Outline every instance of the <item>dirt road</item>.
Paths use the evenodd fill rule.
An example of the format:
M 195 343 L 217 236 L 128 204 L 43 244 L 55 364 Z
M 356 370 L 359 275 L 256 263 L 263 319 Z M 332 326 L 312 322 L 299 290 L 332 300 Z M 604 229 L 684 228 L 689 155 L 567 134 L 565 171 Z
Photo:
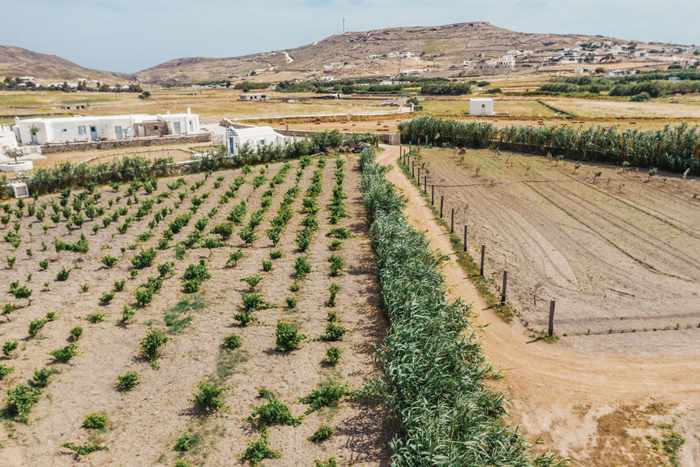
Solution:
M 698 441 L 694 435 L 700 422 L 700 361 L 696 355 L 646 357 L 615 354 L 583 354 L 561 345 L 541 342 L 530 343 L 523 327 L 519 323 L 507 324 L 489 310 L 455 259 L 451 257 L 442 264 L 450 298 L 460 298 L 473 305 L 474 316 L 472 321 L 489 362 L 505 377 L 493 385 L 508 395 L 511 401 L 511 417 L 532 440 L 541 439 L 546 447 L 583 465 L 669 465 L 674 454 L 682 465 L 699 465 Z M 386 176 L 407 198 L 406 214 L 410 222 L 426 235 L 437 252 L 443 256 L 453 252 L 446 233 L 434 220 L 433 215 L 415 187 L 405 178 L 396 165 L 399 151 L 397 147 L 386 147 L 378 159 L 384 165 L 394 167 Z M 676 438 L 679 432 L 685 439 L 683 446 L 674 450 L 675 444 L 667 440 Z M 668 445 L 670 454 L 662 454 Z

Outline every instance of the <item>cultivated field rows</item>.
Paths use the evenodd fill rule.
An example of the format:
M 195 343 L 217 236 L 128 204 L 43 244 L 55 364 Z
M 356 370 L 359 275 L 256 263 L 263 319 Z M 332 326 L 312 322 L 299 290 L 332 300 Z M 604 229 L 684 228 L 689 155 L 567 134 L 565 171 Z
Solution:
M 101 217 L 69 232 L 62 218 L 56 227 L 50 218 L 52 197 L 42 197 L 38 203 L 46 203 L 46 234 L 36 217 L 23 217 L 19 223 L 20 244 L 16 250 L 9 242 L 2 243 L 2 254 L 16 257 L 13 265 L 0 272 L 4 284 L 16 281 L 32 290 L 30 299 L 16 298 L 3 290 L 5 302 L 28 306 L 6 309 L 0 339 L 18 343 L 1 364 L 10 371 L 0 383 L 5 391 L 33 378 L 34 371 L 43 368 L 59 370 L 40 391 L 26 423 L 9 421 L 2 428 L 3 447 L 0 457 L 10 464 L 41 465 L 73 465 L 74 456 L 64 443 L 95 448 L 93 453 L 78 457 L 89 463 L 128 465 L 174 464 L 178 459 L 197 465 L 229 465 L 242 462 L 241 456 L 251 442 L 268 445 L 282 457 L 266 461 L 273 465 L 307 464 L 334 456 L 342 463 L 376 463 L 385 456 L 387 434 L 379 414 L 343 399 L 337 408 L 314 410 L 300 400 L 324 382 L 335 381 L 337 387 L 359 388 L 376 370 L 372 362 L 373 345 L 381 340 L 385 325 L 376 307 L 371 252 L 365 233 L 363 208 L 357 189 L 356 160 L 342 156 L 346 215 L 334 226 L 328 222 L 336 161 L 277 164 L 250 172 L 230 171 L 184 177 L 182 186 L 173 179 L 158 180 L 158 188 L 149 195 L 141 187 L 129 198 L 125 188 L 101 190 L 97 206 L 111 213 L 122 207 L 128 212 L 93 234 L 92 225 L 102 225 Z M 300 425 L 263 427 L 246 419 L 269 399 L 287 404 Z M 295 240 L 305 228 L 302 202 L 315 178 L 321 189 L 317 196 L 317 223 L 305 252 L 299 252 Z M 225 410 L 203 410 L 193 403 L 193 394 L 202 380 L 227 390 L 219 398 Z M 279 321 L 293 323 L 306 337 L 295 351 L 276 351 L 276 328 Z M 294 185 L 299 189 L 286 203 L 293 211 L 275 248 L 265 234 Z M 142 341 L 151 330 L 160 330 L 167 340 L 150 362 L 143 358 Z M 80 427 L 86 414 L 103 411 L 109 419 L 108 428 L 100 432 Z M 83 233 L 90 248 L 86 254 L 55 250 L 54 236 L 73 245 Z M 116 379 L 127 372 L 136 372 L 140 381 L 129 391 L 115 391 Z M 323 423 L 335 429 L 335 434 L 322 444 L 308 440 Z M 49 355 L 53 350 L 74 345 L 77 353 L 64 364 Z M 126 227 L 123 221 L 159 194 L 161 201 Z M 338 365 L 322 364 L 325 352 L 335 346 L 342 352 Z M 311 270 L 301 277 L 295 273 L 299 259 L 305 257 Z M 343 240 L 326 236 L 341 226 L 353 235 Z M 145 284 L 157 284 L 155 292 L 137 305 Z M 173 221 L 194 210 L 192 217 L 173 232 Z M 327 303 L 331 282 L 338 285 L 334 307 Z M 254 216 L 258 218 L 246 243 L 241 236 Z M 181 278 L 204 268 L 194 286 Z M 33 338 L 27 333 L 31 322 L 45 321 Z M 340 257 L 337 276 L 332 278 L 331 256 Z M 76 325 L 83 331 L 71 344 L 67 339 Z M 323 341 L 331 323 L 342 331 Z M 272 399 L 258 397 L 258 388 L 272 390 Z M 233 226 L 233 236 L 217 228 L 222 223 Z M 101 263 L 105 255 L 116 258 L 110 268 Z M 187 450 L 173 450 L 182 440 L 191 442 Z M 245 199 L 245 212 L 229 217 Z M 5 234 L 14 230 L 14 219 L 3 228 Z M 251 309 L 243 300 L 262 301 Z M 157 211 L 163 219 L 149 226 Z M 239 347 L 226 337 L 239 337 Z M 148 264 L 131 264 L 134 257 Z M 147 261 L 152 248 L 156 258 Z M 21 418 L 7 411 L 8 418 Z M 185 294 L 188 287 L 199 289 Z
M 444 194 L 446 218 L 454 207 L 459 230 L 466 221 L 470 229 L 470 254 L 478 260 L 480 245 L 486 245 L 487 275 L 500 286 L 502 270 L 509 271 L 509 300 L 515 304 L 525 324 L 535 331 L 547 330 L 549 300 L 556 300 L 556 332 L 560 335 L 578 335 L 694 328 L 700 327 L 699 289 L 700 273 L 700 186 L 695 182 L 678 178 L 651 178 L 644 173 L 557 161 L 545 158 L 485 151 L 468 151 L 461 156 L 453 150 L 421 150 L 429 174 L 428 184 L 436 184 L 436 198 Z

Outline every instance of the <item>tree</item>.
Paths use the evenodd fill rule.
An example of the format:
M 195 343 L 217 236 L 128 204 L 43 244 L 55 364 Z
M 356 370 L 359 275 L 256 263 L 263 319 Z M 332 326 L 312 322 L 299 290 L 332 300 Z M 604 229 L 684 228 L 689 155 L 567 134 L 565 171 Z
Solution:
M 151 92 L 146 90 L 147 91 L 143 91 L 139 96 L 140 99 L 145 100 L 151 97 Z

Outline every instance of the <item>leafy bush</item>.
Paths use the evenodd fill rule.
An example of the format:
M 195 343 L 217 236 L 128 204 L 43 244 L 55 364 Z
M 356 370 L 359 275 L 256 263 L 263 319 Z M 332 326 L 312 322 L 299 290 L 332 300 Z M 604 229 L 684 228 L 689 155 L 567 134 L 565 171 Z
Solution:
M 48 322 L 48 320 L 44 318 L 43 318 L 31 321 L 29 325 L 28 332 L 29 337 L 35 337 L 39 332 Z
M 74 453 L 76 457 L 85 456 L 98 451 L 107 450 L 106 446 L 94 440 L 89 440 L 82 444 L 77 444 L 69 442 L 62 445 L 65 448 Z
M 278 321 L 276 328 L 276 350 L 280 352 L 290 352 L 299 348 L 300 343 L 305 339 L 305 336 L 299 332 L 298 326 L 296 324 L 282 321 Z
M 232 236 L 233 232 L 233 225 L 230 223 L 223 223 L 218 225 L 213 229 L 213 233 L 218 235 L 224 240 L 228 240 Z
M 156 254 L 156 250 L 152 248 L 141 251 L 135 256 L 131 259 L 132 266 L 137 270 L 144 269 L 151 266 L 155 258 Z
M 26 423 L 32 407 L 38 402 L 40 395 L 40 391 L 25 384 L 20 384 L 8 390 L 6 396 L 6 402 L 5 413 L 14 420 Z
M 342 350 L 337 347 L 331 347 L 327 349 L 323 363 L 330 366 L 335 367 L 339 362 L 342 355 Z
M 341 399 L 348 393 L 348 388 L 344 385 L 337 382 L 331 379 L 319 385 L 319 386 L 306 396 L 300 399 L 301 402 L 310 406 L 308 412 L 319 410 L 325 407 L 336 407 Z
M 8 341 L 7 341 L 3 344 L 2 351 L 5 357 L 10 357 L 15 350 L 16 350 L 18 346 L 18 342 L 15 340 L 10 340 Z
M 230 253 L 230 254 L 228 259 L 225 265 L 226 268 L 231 268 L 235 267 L 238 263 L 239 260 L 243 258 L 244 254 L 240 249 Z
M 0 381 L 1 381 L 7 376 L 15 370 L 11 367 L 10 367 L 0 364 Z
M 46 387 L 49 383 L 52 376 L 58 373 L 58 370 L 54 368 L 44 368 L 37 370 L 35 370 L 31 378 L 28 383 L 34 388 L 40 389 Z
M 108 423 L 108 418 L 105 412 L 96 412 L 86 415 L 83 421 L 82 427 L 87 429 L 102 430 L 106 430 Z
M 66 270 L 64 266 L 57 274 L 56 278 L 55 280 L 60 282 L 65 281 L 69 278 L 70 272 L 70 270 Z
M 100 305 L 105 306 L 109 304 L 113 299 L 115 294 L 112 292 L 104 292 L 99 299 Z
M 69 341 L 74 342 L 78 341 L 81 336 L 83 331 L 82 327 L 78 326 L 76 326 L 71 329 L 69 337 Z
M 273 266 L 272 261 L 268 260 L 263 260 L 262 263 L 262 268 L 264 272 L 269 272 L 271 271 Z
M 140 344 L 140 352 L 142 357 L 153 365 L 155 365 L 160 355 L 162 347 L 168 342 L 168 338 L 161 330 L 151 329 L 142 340 Z
M 95 312 L 90 314 L 86 316 L 86 320 L 90 323 L 92 324 L 96 324 L 101 322 L 104 321 L 105 317 L 104 313 L 99 312 Z
M 108 255 L 102 258 L 101 261 L 104 266 L 108 268 L 112 268 L 116 263 L 118 259 L 112 256 Z
M 223 348 L 230 351 L 238 349 L 241 345 L 241 340 L 239 336 L 235 335 L 230 335 L 226 337 L 225 337 L 222 344 L 222 348 Z
M 334 433 L 334 429 L 328 425 L 322 424 L 313 434 L 309 439 L 311 441 L 315 443 L 321 443 L 329 439 Z
M 340 341 L 343 337 L 346 332 L 345 328 L 334 320 L 329 320 L 326 326 L 325 333 L 319 338 L 323 341 L 329 341 L 327 342 L 336 341 Z
M 117 381 L 115 385 L 115 389 L 120 392 L 127 392 L 131 390 L 140 383 L 140 378 L 137 372 L 131 371 L 127 371 L 117 377 Z
M 277 425 L 296 426 L 301 423 L 301 419 L 293 416 L 289 408 L 269 391 L 260 391 L 266 402 L 254 408 L 252 413 L 248 420 L 259 428 L 264 427 Z
M 187 432 L 178 437 L 173 448 L 175 451 L 183 453 L 191 450 L 201 443 L 202 439 L 200 435 L 195 433 Z
M 296 259 L 294 266 L 294 279 L 303 279 L 307 274 L 311 272 L 311 267 L 308 262 L 307 258 L 305 256 L 301 256 Z
M 78 353 L 78 349 L 76 343 L 70 343 L 68 345 L 53 351 L 50 354 L 56 362 L 63 363 L 67 363 Z
M 204 380 L 198 384 L 193 400 L 195 407 L 199 412 L 206 413 L 212 413 L 221 410 L 225 408 L 224 399 L 224 395 L 227 389 L 213 381 L 209 380 Z
M 258 274 L 255 275 L 247 276 L 241 279 L 241 281 L 246 283 L 249 287 L 253 291 L 262 280 L 262 276 Z
M 256 466 L 266 459 L 277 459 L 281 457 L 281 454 L 277 451 L 271 449 L 268 444 L 267 434 L 263 432 L 258 439 L 248 444 L 245 450 L 242 454 L 241 459 L 243 461 L 248 461 L 252 466 Z

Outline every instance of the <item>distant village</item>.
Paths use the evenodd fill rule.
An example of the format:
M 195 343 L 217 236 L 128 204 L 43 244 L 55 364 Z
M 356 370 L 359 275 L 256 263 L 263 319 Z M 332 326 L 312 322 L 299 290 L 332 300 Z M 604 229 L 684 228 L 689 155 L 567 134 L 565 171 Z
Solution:
M 115 84 L 104 83 L 97 80 L 85 79 L 79 79 L 71 81 L 56 82 L 50 83 L 42 83 L 32 76 L 20 76 L 16 77 L 5 77 L 3 81 L 0 81 L 0 90 L 20 90 L 24 91 L 39 90 L 46 90 L 70 92 L 74 91 L 99 92 L 121 92 L 142 93 L 143 89 L 139 83 Z

